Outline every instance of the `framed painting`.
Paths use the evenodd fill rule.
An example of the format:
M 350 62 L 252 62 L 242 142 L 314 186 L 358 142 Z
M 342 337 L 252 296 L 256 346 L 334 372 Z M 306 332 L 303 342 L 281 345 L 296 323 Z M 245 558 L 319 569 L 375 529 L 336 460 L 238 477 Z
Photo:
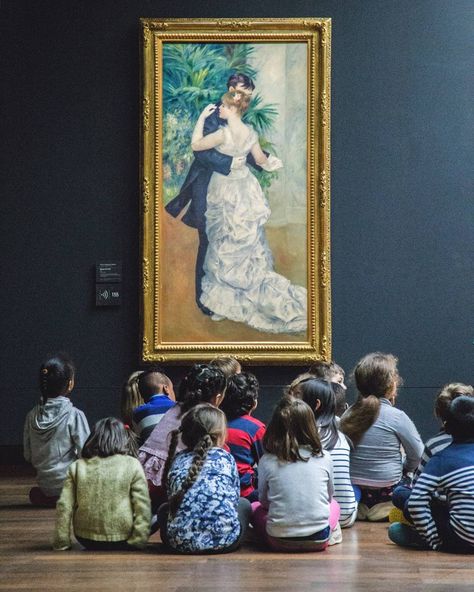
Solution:
M 273 363 L 302 364 L 331 357 L 330 265 L 330 19 L 302 19 L 196 19 L 141 19 L 142 57 L 141 206 L 142 228 L 142 359 L 147 362 L 185 362 L 210 360 L 220 354 L 232 355 L 247 363 Z

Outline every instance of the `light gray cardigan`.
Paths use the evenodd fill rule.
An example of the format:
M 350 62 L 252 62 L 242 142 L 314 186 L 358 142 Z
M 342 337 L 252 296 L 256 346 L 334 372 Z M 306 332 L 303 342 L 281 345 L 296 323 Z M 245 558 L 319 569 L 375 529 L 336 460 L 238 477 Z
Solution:
M 381 488 L 394 485 L 401 479 L 403 468 L 407 472 L 414 471 L 418 466 L 423 450 L 423 443 L 414 424 L 406 414 L 399 409 L 393 407 L 388 399 L 380 398 L 380 412 L 377 418 L 370 428 L 365 432 L 360 441 L 351 453 L 350 462 L 350 474 L 352 483 L 360 486 Z M 403 456 L 401 446 L 406 456 Z

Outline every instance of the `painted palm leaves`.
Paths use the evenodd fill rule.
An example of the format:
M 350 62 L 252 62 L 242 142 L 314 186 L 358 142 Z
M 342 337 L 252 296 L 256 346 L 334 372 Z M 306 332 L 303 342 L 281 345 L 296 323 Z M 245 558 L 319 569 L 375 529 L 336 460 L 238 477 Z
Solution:
M 234 72 L 244 73 L 255 79 L 257 74 L 251 63 L 251 57 L 255 50 L 254 46 L 247 44 L 219 44 L 165 43 L 163 49 L 163 162 L 164 198 L 165 204 L 177 194 L 193 158 L 190 143 L 193 127 L 202 109 L 211 102 L 216 102 L 225 91 L 228 78 Z M 254 95 L 249 109 L 245 115 L 245 120 L 255 128 L 265 149 L 273 148 L 265 139 L 275 122 L 277 111 L 274 105 L 264 104 L 258 92 Z M 265 186 L 271 182 L 271 176 L 267 176 Z

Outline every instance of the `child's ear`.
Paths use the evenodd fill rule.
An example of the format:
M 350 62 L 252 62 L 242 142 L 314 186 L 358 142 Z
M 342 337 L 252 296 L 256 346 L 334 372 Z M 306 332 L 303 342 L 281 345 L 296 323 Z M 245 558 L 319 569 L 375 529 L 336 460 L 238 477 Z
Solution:
M 321 406 L 321 400 L 317 399 L 314 407 L 314 411 L 317 411 Z
M 224 396 L 222 393 L 218 393 L 213 397 L 212 397 L 210 401 L 209 401 L 212 406 L 218 407 L 220 406 L 223 400 Z
M 75 382 L 74 383 L 74 378 L 71 378 L 68 383 L 68 388 L 67 392 L 69 393 L 73 390 Z
M 162 389 L 165 394 L 172 400 L 175 401 L 176 399 L 173 387 L 172 385 L 162 384 Z

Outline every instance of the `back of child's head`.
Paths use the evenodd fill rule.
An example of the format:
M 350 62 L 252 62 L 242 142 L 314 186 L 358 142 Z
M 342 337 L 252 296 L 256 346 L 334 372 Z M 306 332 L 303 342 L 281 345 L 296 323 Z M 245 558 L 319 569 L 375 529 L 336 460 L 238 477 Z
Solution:
M 460 396 L 473 396 L 473 386 L 461 383 L 451 383 L 444 386 L 438 393 L 435 404 L 435 414 L 441 421 L 445 421 L 447 417 L 447 413 L 452 401 Z
M 363 397 L 370 396 L 374 396 L 378 398 L 383 398 L 390 392 L 393 387 L 401 383 L 397 367 L 398 359 L 391 354 L 387 354 L 378 352 L 374 352 L 363 357 L 357 364 L 354 370 L 354 376 L 357 388 L 359 392 Z
M 294 396 L 302 400 L 309 405 L 313 411 L 316 422 L 320 432 L 320 437 L 324 442 L 325 448 L 332 451 L 338 440 L 338 434 L 335 409 L 335 398 L 331 383 L 326 380 L 312 378 L 300 382 Z
M 245 372 L 231 376 L 228 380 L 224 399 L 220 407 L 225 414 L 228 420 L 234 419 L 250 413 L 256 406 L 258 399 L 259 384 L 257 379 L 253 374 Z
M 318 378 L 332 382 L 339 382 L 341 379 L 343 383 L 345 372 L 343 368 L 333 361 L 325 362 L 327 361 L 316 361 L 308 368 L 308 373 Z
M 402 383 L 397 367 L 398 359 L 391 354 L 375 352 L 363 357 L 357 364 L 354 370 L 354 376 L 359 395 L 356 401 L 341 418 L 340 429 L 351 439 L 354 444 L 358 444 L 364 434 L 373 424 L 377 418 L 380 411 L 380 399 L 387 398 L 393 402 L 396 395 L 397 386 Z
M 180 384 L 178 395 L 182 413 L 184 413 L 199 403 L 211 403 L 217 406 L 221 404 L 224 397 L 226 385 L 226 378 L 222 370 L 213 365 L 201 364 L 195 364 L 182 380 Z
M 138 387 L 138 379 L 143 373 L 143 371 L 136 371 L 132 373 L 124 384 L 122 389 L 121 402 L 120 406 L 122 419 L 125 424 L 131 425 L 132 423 L 134 409 L 144 404 L 144 401 Z
M 226 421 L 224 413 L 216 407 L 208 403 L 201 403 L 193 407 L 183 415 L 180 428 L 172 432 L 168 456 L 163 472 L 162 485 L 166 487 L 167 479 L 175 454 L 180 435 L 185 447 L 194 453 L 187 477 L 182 483 L 180 491 L 169 497 L 170 511 L 173 516 L 178 509 L 185 494 L 196 481 L 202 469 L 209 450 L 213 447 L 223 445 L 226 437 Z
M 335 401 L 335 406 L 336 416 L 341 417 L 348 408 L 347 398 L 346 400 L 347 390 L 340 384 L 335 382 L 331 382 L 331 387 L 334 393 Z
M 321 455 L 322 449 L 313 412 L 307 403 L 300 399 L 285 395 L 275 408 L 263 440 L 265 450 L 275 455 L 281 461 L 294 462 L 301 460 L 306 461 L 307 457 L 301 456 L 300 447 L 304 446 L 309 448 L 312 456 Z
M 227 379 L 234 375 L 241 373 L 242 370 L 239 362 L 236 358 L 229 356 L 218 356 L 212 360 L 210 364 L 219 368 L 223 372 Z
M 204 445 L 209 447 L 216 446 L 225 438 L 226 428 L 226 421 L 225 414 L 218 408 L 208 403 L 202 403 L 195 406 L 186 413 L 182 418 L 180 430 L 183 443 L 188 449 L 194 449 L 199 445 Z
M 83 458 L 101 457 L 104 458 L 118 454 L 123 455 L 137 456 L 137 445 L 134 433 L 130 430 L 125 428 L 124 424 L 119 420 L 113 417 L 108 417 L 98 421 L 93 427 L 91 432 L 83 447 L 81 454 Z
M 308 380 L 314 379 L 316 375 L 306 372 L 297 376 L 284 390 L 284 396 L 294 396 L 298 398 L 302 398 L 299 394 L 300 390 L 300 384 Z
M 148 402 L 150 398 L 154 395 L 165 392 L 168 394 L 174 395 L 172 382 L 168 376 L 161 372 L 155 369 L 151 369 L 140 374 L 137 382 L 139 391 L 144 401 Z
M 452 401 L 447 410 L 446 415 L 445 428 L 447 433 L 452 435 L 454 442 L 461 443 L 468 441 L 474 443 L 474 397 L 462 395 Z
M 59 353 L 50 358 L 41 365 L 39 375 L 39 381 L 42 398 L 42 403 L 45 404 L 48 398 L 53 398 L 66 395 L 71 391 L 74 383 L 75 369 L 74 364 L 67 354 Z

